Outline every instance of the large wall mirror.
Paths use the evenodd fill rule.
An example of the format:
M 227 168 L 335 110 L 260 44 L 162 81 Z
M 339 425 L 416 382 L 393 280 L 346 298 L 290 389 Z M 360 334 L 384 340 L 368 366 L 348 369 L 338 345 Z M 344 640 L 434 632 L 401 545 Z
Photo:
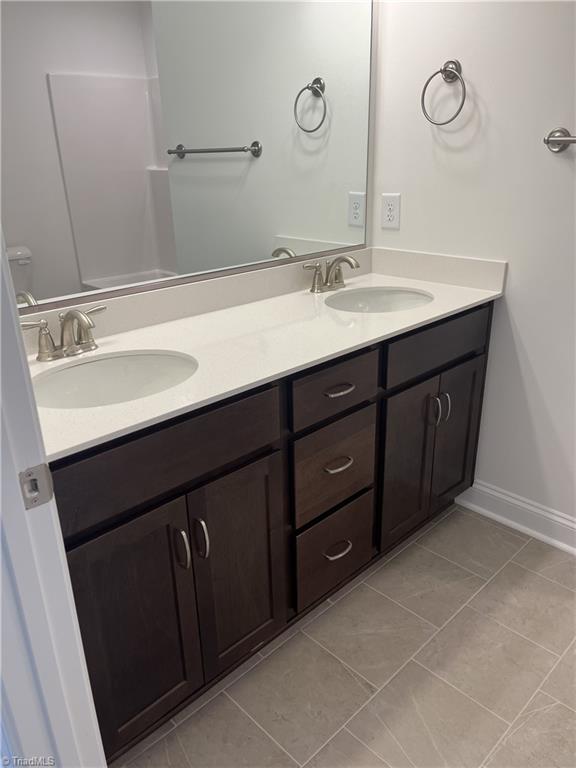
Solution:
M 135 284 L 160 285 L 167 280 L 361 245 L 365 242 L 364 217 L 367 167 L 371 24 L 371 3 L 367 0 L 304 2 L 102 1 L 98 0 L 19 2 L 2 2 L 2 228 L 19 300 L 54 301 L 88 292 L 124 289 Z

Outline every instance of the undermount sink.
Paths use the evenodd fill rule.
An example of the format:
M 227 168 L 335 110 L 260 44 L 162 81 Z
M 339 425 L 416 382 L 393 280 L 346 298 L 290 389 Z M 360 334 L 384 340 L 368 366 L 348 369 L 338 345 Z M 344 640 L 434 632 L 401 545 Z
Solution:
M 428 303 L 434 299 L 433 295 L 423 291 L 405 288 L 379 287 L 369 287 L 342 291 L 331 296 L 325 300 L 326 305 L 334 309 L 347 312 L 362 313 L 381 313 L 412 309 Z
M 80 359 L 68 365 L 42 372 L 33 378 L 33 386 L 38 406 L 67 409 L 96 407 L 136 400 L 171 388 L 190 378 L 198 368 L 198 361 L 190 356 L 175 352 L 151 350 L 117 353 Z

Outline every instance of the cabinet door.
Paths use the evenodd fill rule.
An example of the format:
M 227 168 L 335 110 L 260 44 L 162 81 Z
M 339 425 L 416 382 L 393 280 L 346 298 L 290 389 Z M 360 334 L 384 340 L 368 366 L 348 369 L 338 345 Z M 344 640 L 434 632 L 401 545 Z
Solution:
M 434 438 L 434 421 L 432 413 L 432 400 L 438 395 L 439 377 L 435 377 L 389 398 L 386 403 L 385 414 L 384 462 L 383 473 L 381 548 L 388 548 L 428 516 L 432 473 Z
M 282 468 L 281 455 L 275 454 L 210 483 L 188 495 L 188 505 L 193 541 L 193 554 L 205 671 L 209 680 L 252 651 L 283 626 L 286 619 L 286 532 L 284 528 Z
M 442 416 L 436 434 L 434 454 L 434 465 L 432 485 L 432 511 L 446 504 L 467 488 L 472 485 L 478 436 L 486 360 L 487 356 L 483 355 L 442 373 L 440 380 L 439 397 L 442 404 Z
M 73 588 L 91 683 L 105 750 L 109 756 L 139 734 L 203 684 L 203 678 L 193 575 L 190 560 L 185 498 L 179 498 L 71 551 L 68 557 Z

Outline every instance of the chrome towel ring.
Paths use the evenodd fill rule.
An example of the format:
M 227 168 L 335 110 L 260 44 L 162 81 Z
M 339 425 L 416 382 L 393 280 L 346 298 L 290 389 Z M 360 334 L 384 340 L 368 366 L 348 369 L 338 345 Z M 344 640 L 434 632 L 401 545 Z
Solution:
M 293 109 L 295 122 L 301 130 L 307 133 L 312 133 L 318 131 L 325 121 L 327 114 L 327 103 L 324 95 L 325 89 L 325 81 L 320 77 L 316 77 L 299 91 L 295 99 Z M 314 97 L 322 99 L 323 107 L 323 114 L 318 124 L 312 128 L 307 128 L 303 126 L 298 117 L 298 103 L 301 96 L 308 90 Z
M 447 60 L 441 68 L 432 74 L 427 80 L 424 85 L 421 96 L 421 107 L 424 115 L 428 121 L 434 125 L 441 126 L 451 123 L 460 113 L 464 105 L 466 98 L 466 85 L 461 73 L 463 68 L 458 60 Z M 456 111 L 449 119 L 442 121 L 435 121 L 428 112 L 425 105 L 425 97 L 428 86 L 437 75 L 441 75 L 445 82 L 449 84 L 459 81 L 461 86 L 461 101 Z

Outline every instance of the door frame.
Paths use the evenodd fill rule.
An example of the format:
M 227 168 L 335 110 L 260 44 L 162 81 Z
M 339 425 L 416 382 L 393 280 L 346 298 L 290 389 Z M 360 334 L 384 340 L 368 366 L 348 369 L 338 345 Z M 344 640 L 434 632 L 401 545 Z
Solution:
M 13 757 L 46 757 L 58 766 L 97 768 L 106 766 L 81 639 L 56 503 L 53 498 L 26 511 L 20 487 L 19 472 L 47 462 L 31 380 L 19 324 L 18 312 L 5 249 L 2 242 L 0 307 L 2 326 L 1 346 L 2 428 L 2 585 L 2 710 L 3 756 L 6 766 L 15 764 Z

